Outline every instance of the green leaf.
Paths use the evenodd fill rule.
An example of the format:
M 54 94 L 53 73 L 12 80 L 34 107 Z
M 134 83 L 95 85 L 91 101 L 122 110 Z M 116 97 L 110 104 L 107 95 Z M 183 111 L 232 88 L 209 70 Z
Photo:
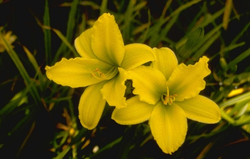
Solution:
M 195 48 L 195 46 L 199 45 L 199 42 L 200 44 L 204 36 L 204 30 L 203 28 L 199 28 L 189 34 L 187 37 L 187 42 L 183 45 L 185 46 L 182 46 L 178 52 L 178 56 L 179 54 L 182 58 L 187 59 L 185 58 L 190 57 L 191 53 L 192 53 L 194 48 Z
M 136 3 L 136 0 L 130 0 L 128 5 L 127 8 L 126 12 L 124 16 L 124 20 L 123 33 L 123 38 L 125 42 L 125 43 L 129 41 L 131 40 L 129 40 L 130 38 L 131 28 L 131 24 L 133 17 L 133 9 Z
M 26 89 L 24 90 L 23 90 L 19 92 L 10 100 L 8 104 L 7 104 L 0 110 L 0 114 L 1 118 L 0 121 L 4 119 L 7 116 L 16 108 L 21 105 L 25 103 L 27 103 L 28 99 L 27 93 L 27 89 Z
M 51 60 L 51 31 L 46 29 L 44 31 L 44 37 L 45 47 L 45 51 L 46 63 L 47 65 L 50 64 Z M 49 7 L 48 0 L 46 0 L 45 3 L 45 7 L 43 19 L 44 23 L 44 25 L 49 26 L 50 26 L 50 18 Z
M 228 64 L 228 69 L 235 66 L 237 64 L 243 60 L 247 57 L 250 56 L 250 48 L 248 49 L 244 52 L 242 53 L 230 62 Z
M 100 15 L 101 15 L 106 12 L 107 12 L 107 6 L 108 0 L 102 0 L 102 3 L 100 9 Z
M 25 82 L 26 86 L 28 86 L 31 95 L 34 99 L 37 104 L 39 100 L 40 102 L 40 97 L 38 91 L 26 70 L 22 63 L 17 54 L 12 48 L 10 45 L 5 39 L 1 31 L 0 32 L 0 39 L 1 37 L 4 43 L 4 47 L 5 45 L 6 49 L 8 52 L 12 60 L 16 66 Z
M 79 0 L 73 0 L 73 2 L 72 2 L 69 14 L 67 25 L 66 37 L 66 41 L 68 41 L 70 43 L 72 40 L 75 26 L 76 22 L 77 14 L 77 10 L 79 2 Z M 65 39 L 59 48 L 56 54 L 54 59 L 57 60 L 61 53 L 64 53 L 64 56 L 68 56 L 67 44 L 65 43 Z

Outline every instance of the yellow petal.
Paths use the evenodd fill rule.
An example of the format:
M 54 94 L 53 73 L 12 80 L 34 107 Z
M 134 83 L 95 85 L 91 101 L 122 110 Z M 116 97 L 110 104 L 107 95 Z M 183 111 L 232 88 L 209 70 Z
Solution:
M 106 99 L 106 100 L 110 106 L 115 106 L 119 108 L 127 106 L 126 105 L 126 98 L 124 97 L 126 88 L 125 83 L 125 82 L 127 79 L 127 73 L 124 69 L 120 68 L 118 68 L 119 72 L 119 74 L 110 80 L 105 84 L 101 90 L 102 94 L 103 94 L 103 98 Z
M 97 125 L 102 115 L 102 113 L 104 109 L 106 101 L 104 100 L 100 91 L 100 90 L 103 86 L 105 83 L 106 82 L 103 82 L 87 87 L 82 95 L 80 99 L 79 106 L 79 118 L 82 125 L 84 127 L 88 129 L 94 129 Z
M 187 118 L 204 123 L 217 123 L 221 118 L 220 110 L 217 104 L 211 100 L 203 96 L 199 95 L 198 96 L 188 99 L 185 100 L 181 102 L 174 102 L 178 105 L 185 111 L 186 115 Z
M 67 60 L 68 59 L 63 58 L 60 62 L 58 62 L 53 66 L 50 67 L 48 66 L 45 67 L 47 77 L 55 82 L 64 86 L 69 86 L 73 88 L 79 87 L 83 87 L 97 83 L 104 80 L 107 80 L 113 77 L 115 75 L 109 76 L 105 76 L 104 74 L 103 78 L 96 77 L 101 73 L 105 74 L 109 72 L 112 68 L 113 67 L 103 62 L 93 59 L 75 58 Z
M 115 108 L 112 114 L 112 119 L 116 121 L 118 123 L 122 125 L 129 125 L 138 124 L 143 122 L 149 119 L 151 115 L 154 105 L 151 105 L 140 101 L 138 96 L 134 96 L 136 97 L 133 97 L 128 100 L 127 101 L 127 107 L 123 108 Z
M 154 109 L 149 120 L 149 124 L 151 129 L 152 134 L 157 143 L 164 153 L 170 154 L 174 152 L 182 145 L 185 140 L 185 138 L 187 130 L 187 120 L 184 112 L 178 105 L 174 104 L 166 106 L 159 102 Z
M 204 89 L 205 87 L 205 81 L 203 80 L 206 76 L 210 74 L 211 71 L 209 70 L 208 65 L 207 63 L 209 59 L 205 56 L 204 56 L 194 65 L 190 65 L 186 66 L 185 64 L 181 64 L 176 67 L 170 77 L 168 83 L 169 90 L 171 95 L 176 94 L 177 94 L 176 99 L 177 101 L 181 101 L 198 95 L 200 91 Z
M 105 13 L 94 23 L 93 30 L 92 39 L 91 41 L 92 49 L 95 55 L 100 59 L 112 65 L 120 66 L 122 62 L 124 56 L 125 50 L 122 36 L 118 27 L 118 26 L 115 21 L 114 16 L 109 14 L 110 13 Z
M 91 36 L 93 32 L 93 28 L 89 29 L 83 32 L 80 36 L 75 39 L 75 46 L 77 51 L 80 55 L 81 56 L 85 58 L 90 58 L 97 59 L 96 55 L 93 52 L 91 46 Z
M 173 71 L 177 66 L 178 65 L 178 61 L 175 54 L 171 49 L 164 47 L 159 49 L 155 48 L 153 49 L 155 53 L 156 59 L 156 61 L 152 63 L 153 68 L 155 68 L 161 71 L 167 80 L 168 80 Z
M 123 60 L 122 65 L 121 67 L 127 70 L 130 70 L 135 68 L 139 66 L 148 62 L 156 60 L 155 59 L 155 58 L 152 48 L 151 48 L 148 46 L 143 44 L 139 44 L 140 43 L 136 44 L 130 44 L 125 46 L 125 55 Z
M 133 87 L 135 88 L 133 92 L 135 94 L 139 95 L 141 101 L 148 102 L 146 103 L 151 104 L 155 105 L 161 98 L 161 95 L 163 95 L 165 91 L 166 87 L 166 80 L 164 76 L 159 70 L 151 68 L 151 67 L 142 66 L 130 71 L 129 75 L 133 82 Z

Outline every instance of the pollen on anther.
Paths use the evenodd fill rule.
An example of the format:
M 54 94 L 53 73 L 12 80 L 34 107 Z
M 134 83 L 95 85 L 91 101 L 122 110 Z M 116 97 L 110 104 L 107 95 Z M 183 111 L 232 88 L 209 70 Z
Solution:
M 105 78 L 105 74 L 102 72 L 101 72 L 99 68 L 97 68 L 93 71 L 91 71 L 91 77 L 94 77 L 98 79 L 102 79 Z

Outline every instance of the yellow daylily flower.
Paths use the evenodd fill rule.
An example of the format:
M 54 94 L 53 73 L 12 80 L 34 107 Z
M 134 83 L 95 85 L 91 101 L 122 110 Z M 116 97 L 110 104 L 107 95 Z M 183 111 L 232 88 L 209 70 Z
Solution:
M 13 44 L 12 46 L 11 44 L 15 41 L 17 37 L 14 35 L 12 35 L 12 31 L 9 31 L 5 33 L 4 31 L 3 35 L 5 40 L 9 43 L 12 48 L 14 48 Z M 2 38 L 0 38 L 0 52 L 3 52 L 9 48 L 6 48 L 4 42 Z M 0 27 L 0 31 L 1 31 L 3 27 Z
M 53 66 L 52 67 L 46 66 L 46 74 L 49 79 L 64 86 L 69 86 L 73 88 L 90 86 L 85 89 L 85 90 L 80 99 L 79 106 L 79 118 L 83 127 L 90 129 L 94 129 L 100 120 L 106 101 L 107 101 L 110 106 L 125 107 L 126 105 L 126 100 L 124 96 L 126 88 L 125 82 L 128 78 L 127 71 L 135 68 L 147 62 L 156 60 L 152 49 L 146 45 L 142 44 L 131 44 L 124 46 L 124 44 L 121 33 L 115 21 L 114 16 L 108 13 L 104 13 L 94 24 L 93 27 L 83 32 L 75 41 L 75 45 L 77 52 L 82 56 L 70 59 L 64 58 Z
M 187 118 L 205 123 L 216 123 L 221 119 L 220 110 L 217 104 L 211 100 L 199 94 L 199 92 L 205 88 L 205 84 L 204 77 L 210 74 L 210 71 L 207 63 L 209 59 L 204 55 L 196 64 L 187 66 L 183 63 L 178 65 L 177 59 L 173 51 L 167 48 L 155 49 L 154 50 L 157 61 L 152 63 L 152 67 L 142 66 L 130 71 L 130 75 L 133 81 L 134 90 L 133 93 L 139 95 L 129 99 L 127 102 L 127 107 L 119 109 L 117 108 L 112 112 L 112 117 L 118 124 L 127 125 L 137 124 L 149 120 L 149 124 L 151 129 L 152 135 L 163 152 L 170 154 L 176 151 L 184 142 L 187 131 Z

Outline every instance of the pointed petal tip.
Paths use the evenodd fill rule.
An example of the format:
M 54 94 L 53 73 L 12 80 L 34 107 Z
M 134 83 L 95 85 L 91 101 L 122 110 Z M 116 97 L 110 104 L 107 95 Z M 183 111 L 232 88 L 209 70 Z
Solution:
M 84 127 L 90 130 L 95 128 L 98 124 L 101 118 L 103 111 L 105 107 L 106 101 L 102 99 L 102 94 L 100 93 L 100 89 L 102 88 L 105 83 L 106 82 L 103 82 L 87 87 L 81 97 L 80 100 L 78 108 L 79 114 L 79 119 L 83 127 Z
M 178 60 L 175 54 L 171 49 L 166 47 L 161 47 L 163 48 L 153 48 L 154 53 L 156 58 L 156 61 L 152 63 L 153 68 L 155 68 L 159 70 L 163 73 L 167 80 L 168 80 L 173 71 L 177 66 L 178 64 Z
M 203 123 L 209 124 L 213 124 L 218 123 L 221 119 L 221 111 L 219 107 L 215 102 L 208 98 L 204 96 L 200 95 L 197 96 L 189 99 L 187 99 L 181 102 L 174 102 L 178 105 L 185 111 L 186 117 L 192 120 L 197 121 Z
M 81 125 L 85 128 L 89 130 L 91 130 L 95 129 L 96 125 L 89 125 L 85 123 L 81 120 L 80 121 Z M 80 119 L 81 118 L 79 114 L 78 118 Z
M 173 103 L 171 106 L 166 107 L 160 103 L 158 104 L 157 104 L 153 111 L 149 120 L 149 124 L 151 129 L 152 134 L 158 145 L 164 153 L 169 154 L 171 154 L 179 149 L 184 142 L 185 140 L 188 125 L 187 124 L 187 119 L 185 115 L 185 112 L 177 105 Z
M 91 46 L 94 53 L 98 58 L 112 65 L 120 66 L 124 57 L 125 51 L 123 39 L 118 25 L 115 20 L 114 16 L 107 13 L 100 16 L 93 26 L 93 32 L 91 38 Z

